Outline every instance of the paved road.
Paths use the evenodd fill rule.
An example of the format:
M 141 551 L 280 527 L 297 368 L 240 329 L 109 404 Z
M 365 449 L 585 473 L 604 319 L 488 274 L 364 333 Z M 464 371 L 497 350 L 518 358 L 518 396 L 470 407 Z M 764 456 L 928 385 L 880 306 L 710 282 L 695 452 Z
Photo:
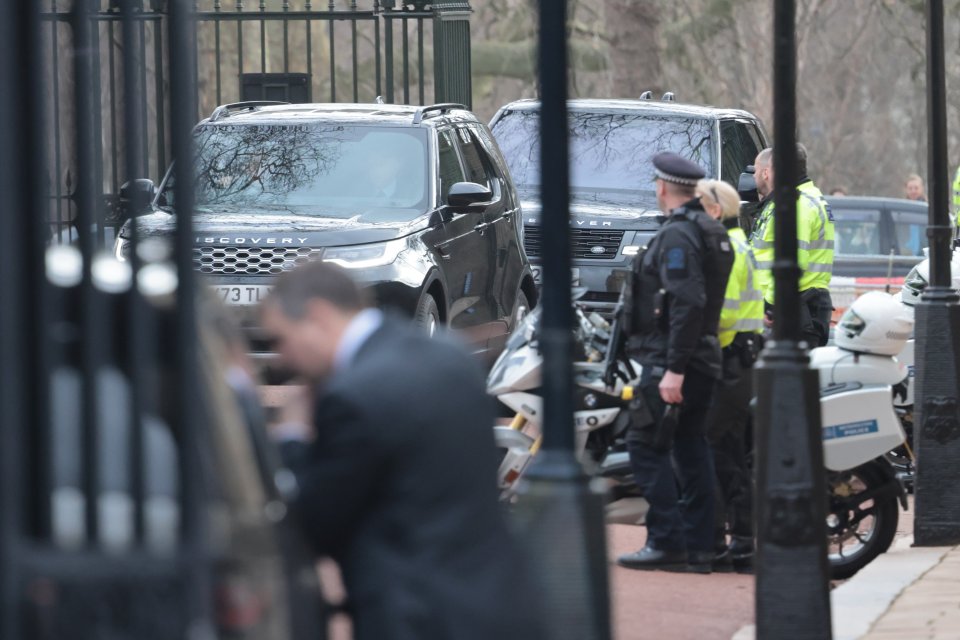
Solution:
M 616 640 L 638 640 L 652 638 L 667 640 L 728 640 L 741 628 L 753 623 L 754 576 L 731 573 L 705 575 L 634 571 L 618 567 L 613 562 L 618 555 L 631 552 L 644 546 L 646 528 L 632 524 L 610 524 L 607 529 L 613 620 Z M 643 515 L 643 505 L 626 504 L 618 512 L 607 514 L 613 521 L 636 523 Z M 898 539 L 912 532 L 913 506 L 911 496 L 909 512 L 900 512 Z M 341 622 L 335 625 L 331 640 L 346 640 L 350 638 L 349 627 Z M 328 586 L 335 571 L 328 565 L 324 573 Z
M 611 589 L 613 604 L 613 617 L 617 640 L 634 640 L 653 638 L 676 640 L 729 640 L 737 630 L 753 621 L 753 576 L 729 573 L 705 575 L 631 571 L 611 564 Z M 643 527 L 618 524 L 608 526 L 608 543 L 611 560 L 620 554 L 633 551 L 641 547 L 645 541 L 646 531 Z
M 741 627 L 753 621 L 753 577 L 734 574 L 702 575 L 631 571 L 610 564 L 614 627 L 617 640 L 660 638 L 666 640 L 728 640 Z M 645 528 L 638 526 L 617 524 L 608 526 L 608 545 L 611 561 L 618 555 L 635 550 L 644 544 Z M 327 564 L 322 572 L 332 598 L 337 600 L 335 569 Z M 351 637 L 348 624 L 341 620 L 334 624 L 331 640 L 347 640 Z

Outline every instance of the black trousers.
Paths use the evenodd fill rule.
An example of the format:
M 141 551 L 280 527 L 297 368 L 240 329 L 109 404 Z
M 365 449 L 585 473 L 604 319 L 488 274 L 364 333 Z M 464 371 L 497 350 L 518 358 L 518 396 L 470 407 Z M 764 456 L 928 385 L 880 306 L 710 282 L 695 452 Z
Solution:
M 744 354 L 745 347 L 734 344 L 724 349 L 723 378 L 719 383 L 706 420 L 708 441 L 711 447 L 717 477 L 715 535 L 717 540 L 727 533 L 735 536 L 753 537 L 753 523 L 752 497 L 753 489 L 752 473 L 748 461 L 748 442 L 752 441 L 750 431 L 752 427 L 750 405 L 753 390 L 752 377 L 752 368 L 746 365 L 750 360 L 749 354 Z
M 801 325 L 802 339 L 806 341 L 810 349 L 828 345 L 830 326 L 833 310 L 832 300 L 829 291 L 825 289 L 811 289 L 801 292 Z
M 627 437 L 631 463 L 637 483 L 649 505 L 646 521 L 649 545 L 660 550 L 709 551 L 713 550 L 714 528 L 715 474 L 712 457 L 705 435 L 705 420 L 716 383 L 712 377 L 691 369 L 686 372 L 682 392 L 684 398 L 672 448 L 666 451 L 653 448 L 652 443 L 658 422 L 662 420 L 666 407 L 660 396 L 658 387 L 663 373 L 656 374 L 650 367 L 644 367 L 639 390 L 655 423 L 644 425 L 632 424 Z

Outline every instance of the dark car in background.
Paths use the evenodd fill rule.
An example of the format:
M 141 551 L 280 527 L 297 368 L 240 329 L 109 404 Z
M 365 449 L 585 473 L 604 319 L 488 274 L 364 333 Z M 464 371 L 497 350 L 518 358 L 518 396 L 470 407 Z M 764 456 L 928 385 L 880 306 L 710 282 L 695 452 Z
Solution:
M 491 358 L 498 354 L 520 316 L 536 302 L 537 290 L 522 245 L 518 196 L 508 176 L 507 166 L 488 128 L 459 104 L 418 107 L 375 104 L 293 104 L 249 102 L 222 106 L 195 128 L 197 193 L 195 212 L 195 266 L 224 302 L 235 307 L 251 326 L 256 323 L 253 308 L 267 293 L 275 276 L 309 260 L 324 260 L 348 269 L 381 305 L 405 312 L 431 332 L 441 323 L 459 331 L 474 350 Z M 171 170 L 157 189 L 143 179 L 135 187 L 149 192 L 150 207 L 132 213 L 143 236 L 171 234 L 175 227 Z M 116 255 L 123 260 L 129 251 L 130 220 L 116 239 Z
M 835 222 L 835 253 L 834 274 L 831 284 L 831 293 L 835 308 L 836 319 L 857 296 L 871 290 L 898 292 L 908 271 L 925 258 L 924 250 L 928 245 L 926 234 L 928 207 L 926 202 L 901 199 L 858 196 L 827 196 Z
M 582 300 L 601 310 L 613 308 L 635 256 L 659 227 L 651 158 L 660 151 L 673 151 L 702 165 L 709 177 L 719 178 L 736 187 L 741 174 L 768 142 L 761 121 L 745 111 L 675 103 L 669 93 L 664 100 L 616 100 L 582 99 L 568 101 L 571 174 L 571 219 L 573 251 L 572 284 L 588 289 Z M 525 248 L 536 273 L 540 254 L 540 209 L 537 190 L 540 182 L 538 100 L 521 100 L 502 107 L 489 125 L 499 143 L 522 199 Z M 550 183 L 550 176 L 544 176 L 545 185 Z

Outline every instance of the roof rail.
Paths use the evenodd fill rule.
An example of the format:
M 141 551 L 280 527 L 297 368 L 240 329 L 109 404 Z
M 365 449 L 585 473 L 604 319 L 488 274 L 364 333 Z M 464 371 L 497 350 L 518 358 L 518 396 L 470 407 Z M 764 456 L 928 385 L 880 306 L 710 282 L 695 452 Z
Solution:
M 413 121 L 413 124 L 420 124 L 427 113 L 436 111 L 437 112 L 444 113 L 454 109 L 459 109 L 466 110 L 467 107 L 458 103 L 441 103 L 422 107 L 421 107 L 416 110 Z
M 243 102 L 232 103 L 219 106 L 213 111 L 209 119 L 212 123 L 223 117 L 227 116 L 234 111 L 255 110 L 259 107 L 282 105 L 289 105 L 289 102 L 277 101 L 247 101 Z
M 645 91 L 639 96 L 639 100 L 651 100 L 653 97 L 653 92 L 649 90 Z
M 667 102 L 674 102 L 675 100 L 675 94 L 672 92 L 665 92 L 662 97 L 660 101 Z

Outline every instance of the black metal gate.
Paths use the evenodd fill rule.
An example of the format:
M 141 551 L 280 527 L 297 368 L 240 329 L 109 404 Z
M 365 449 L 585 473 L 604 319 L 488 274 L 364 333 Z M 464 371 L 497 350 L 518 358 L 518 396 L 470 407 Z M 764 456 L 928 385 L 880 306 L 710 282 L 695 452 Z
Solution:
M 172 246 L 153 244 L 134 229 L 129 260 L 117 260 L 101 245 L 108 222 L 103 194 L 174 157 L 190 157 L 198 108 L 197 24 L 214 14 L 197 14 L 191 0 L 172 0 L 146 8 L 138 1 L 75 0 L 69 12 L 37 2 L 0 2 L 0 222 L 0 636 L 3 640 L 206 639 L 225 629 L 235 638 L 322 638 L 319 600 L 308 584 L 314 569 L 290 571 L 302 557 L 290 555 L 282 504 L 249 433 L 243 430 L 225 376 L 224 347 L 209 330 L 216 312 L 194 286 L 192 217 L 193 185 L 188 163 L 176 164 L 177 221 Z M 51 220 L 70 220 L 70 237 L 52 237 Z M 289 608 L 293 600 L 310 606 Z
M 196 120 L 209 115 L 217 105 L 244 100 L 325 101 L 374 102 L 379 96 L 386 102 L 416 103 L 451 102 L 471 104 L 469 0 L 203 0 L 190 3 L 197 22 L 195 53 L 197 64 L 195 92 Z M 166 35 L 169 0 L 134 0 L 128 17 L 137 26 L 126 38 L 120 27 L 125 0 L 94 0 L 81 6 L 90 25 L 91 87 L 97 99 L 91 133 L 97 167 L 103 167 L 96 178 L 105 211 L 97 236 L 108 243 L 117 219 L 116 195 L 124 177 L 122 158 L 128 144 L 134 147 L 139 177 L 159 178 L 171 159 L 169 135 L 170 70 L 164 63 L 171 47 Z M 78 156 L 73 134 L 77 119 L 68 100 L 76 76 L 71 55 L 75 6 L 74 0 L 43 0 L 42 35 L 45 41 L 44 81 L 47 88 L 47 108 L 50 202 L 47 213 L 58 242 L 67 242 L 75 238 Z M 127 132 L 122 122 L 126 80 L 142 95 L 137 131 Z M 133 63 L 138 73 L 126 79 L 122 72 L 123 62 Z

